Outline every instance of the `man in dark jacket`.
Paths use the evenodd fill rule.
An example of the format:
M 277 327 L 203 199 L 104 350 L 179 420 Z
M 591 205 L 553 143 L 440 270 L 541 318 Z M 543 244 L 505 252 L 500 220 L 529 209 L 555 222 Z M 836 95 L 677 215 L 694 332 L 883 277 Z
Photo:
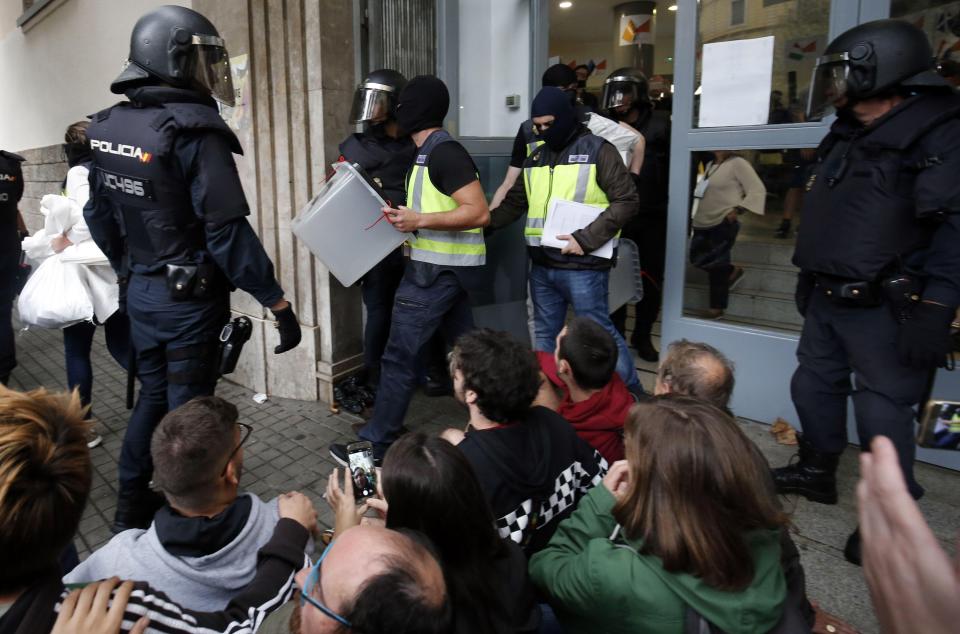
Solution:
M 0 383 L 6 384 L 12 371 L 16 365 L 14 335 L 11 322 L 13 301 L 18 291 L 17 281 L 19 265 L 21 233 L 26 233 L 18 208 L 18 204 L 23 194 L 24 188 L 21 165 L 24 159 L 19 155 L 0 150 Z
M 499 206 L 491 212 L 491 226 L 498 229 L 528 212 L 525 236 L 531 261 L 530 288 L 533 302 L 537 350 L 553 353 L 569 304 L 576 314 L 591 318 L 614 336 L 619 350 L 617 371 L 631 392 L 642 392 L 631 354 L 622 336 L 613 325 L 608 312 L 609 271 L 616 259 L 591 255 L 611 239 L 616 240 L 621 229 L 637 211 L 638 198 L 633 181 L 618 152 L 611 144 L 592 134 L 580 123 L 567 95 L 559 88 L 550 87 L 540 90 L 532 105 L 532 120 L 538 136 L 544 143 L 535 149 L 523 164 L 524 178 L 515 183 Z M 594 221 L 568 235 L 556 236 L 567 244 L 560 249 L 540 244 L 551 201 L 573 201 L 602 210 Z

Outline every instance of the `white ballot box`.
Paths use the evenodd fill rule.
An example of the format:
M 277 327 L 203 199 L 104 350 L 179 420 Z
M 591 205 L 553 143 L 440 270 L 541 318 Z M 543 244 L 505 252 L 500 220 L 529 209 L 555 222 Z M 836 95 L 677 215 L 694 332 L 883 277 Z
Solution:
M 558 240 L 556 236 L 561 235 L 569 235 L 578 230 L 586 227 L 602 213 L 604 209 L 581 203 L 566 200 L 554 199 L 549 204 L 541 238 L 541 245 L 549 247 L 562 248 L 566 245 L 566 240 Z M 589 255 L 610 259 L 613 255 L 613 251 L 617 238 L 612 238 L 598 249 L 589 253 Z
M 627 303 L 634 303 L 642 300 L 644 292 L 638 246 L 630 239 L 621 239 L 618 244 L 617 261 L 610 271 L 608 289 L 608 307 L 611 314 Z
M 333 163 L 334 175 L 327 180 L 319 192 L 304 208 L 292 222 L 292 231 L 344 286 L 351 286 L 410 236 L 394 229 L 381 212 L 386 203 L 357 167 L 345 162 Z

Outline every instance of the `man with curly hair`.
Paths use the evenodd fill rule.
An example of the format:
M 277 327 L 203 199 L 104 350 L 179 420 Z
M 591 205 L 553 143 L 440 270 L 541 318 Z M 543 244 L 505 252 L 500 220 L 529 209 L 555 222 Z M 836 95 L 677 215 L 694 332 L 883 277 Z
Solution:
M 468 408 L 470 418 L 465 431 L 447 429 L 442 436 L 461 449 L 475 471 L 491 505 L 501 537 L 511 539 L 522 546 L 528 556 L 545 547 L 559 522 L 570 514 L 580 498 L 601 480 L 607 469 L 607 463 L 592 447 L 579 438 L 572 426 L 553 410 L 532 405 L 540 386 L 539 365 L 533 352 L 507 334 L 484 329 L 462 335 L 451 354 L 450 368 L 456 398 Z

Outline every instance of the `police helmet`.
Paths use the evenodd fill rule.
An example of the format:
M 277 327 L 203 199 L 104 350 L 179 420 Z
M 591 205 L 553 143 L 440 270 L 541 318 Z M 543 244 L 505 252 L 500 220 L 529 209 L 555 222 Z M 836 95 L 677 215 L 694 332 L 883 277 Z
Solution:
M 868 22 L 857 26 L 840 35 L 829 44 L 823 55 L 817 59 L 812 78 L 807 107 L 807 119 L 820 119 L 838 100 L 845 99 L 850 103 L 882 94 L 899 87 L 909 88 L 944 87 L 946 82 L 936 74 L 934 55 L 926 35 L 917 27 L 899 20 L 886 19 Z
M 600 105 L 603 111 L 609 112 L 615 108 L 628 107 L 651 106 L 648 81 L 644 74 L 637 68 L 625 67 L 613 71 L 604 81 L 601 101 Z
M 155 83 L 157 79 L 174 86 L 208 93 L 223 104 L 234 106 L 235 98 L 229 59 L 224 41 L 212 23 L 201 14 L 186 7 L 167 5 L 145 14 L 136 23 L 132 31 L 129 56 L 122 72 L 111 85 L 111 92 L 122 93 L 132 86 Z
M 407 80 L 400 72 L 390 69 L 381 69 L 372 72 L 359 84 L 355 92 L 355 96 L 350 119 L 355 124 L 371 122 L 379 123 L 394 116 L 399 94 L 407 84 Z

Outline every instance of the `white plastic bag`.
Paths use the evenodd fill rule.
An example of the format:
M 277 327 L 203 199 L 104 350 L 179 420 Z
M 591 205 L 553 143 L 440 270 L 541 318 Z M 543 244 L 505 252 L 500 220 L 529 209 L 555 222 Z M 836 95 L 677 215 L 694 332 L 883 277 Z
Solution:
M 104 323 L 119 307 L 119 289 L 115 272 L 109 265 L 87 265 L 78 267 L 86 292 L 92 303 L 94 313 L 99 323 Z
M 615 146 L 624 161 L 625 165 L 630 166 L 635 146 L 639 138 L 638 134 L 620 125 L 616 122 L 595 113 L 591 113 L 587 126 L 592 133 L 606 140 Z
M 62 263 L 59 258 L 52 257 L 45 260 L 31 276 L 19 296 L 18 309 L 21 321 L 26 324 L 46 328 L 61 328 L 92 319 L 94 312 L 88 291 L 82 278 L 80 265 Z

